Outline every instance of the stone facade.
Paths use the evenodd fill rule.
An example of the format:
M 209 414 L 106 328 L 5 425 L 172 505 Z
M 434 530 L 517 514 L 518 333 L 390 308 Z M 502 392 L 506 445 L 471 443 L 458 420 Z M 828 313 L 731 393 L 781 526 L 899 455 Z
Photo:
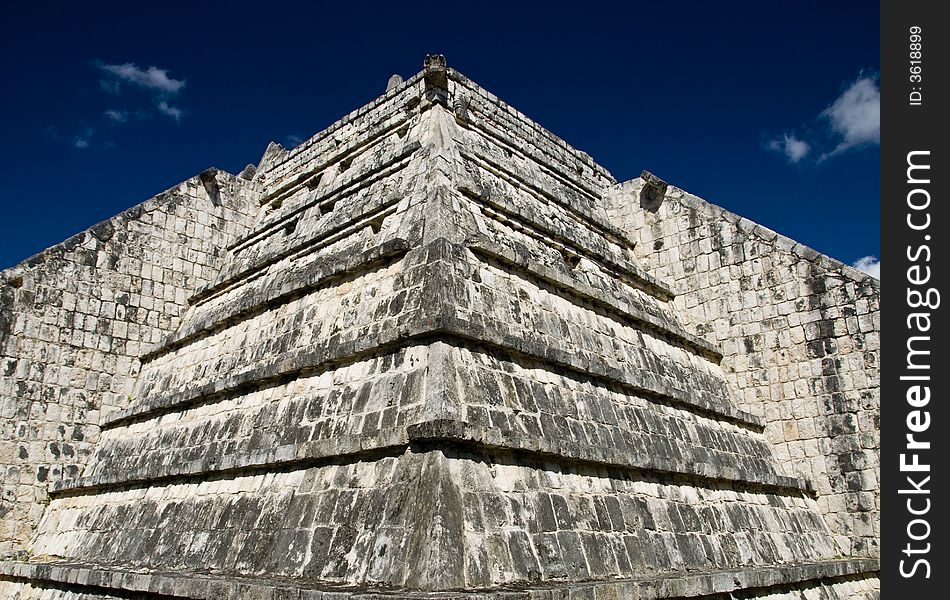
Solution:
M 660 202 L 650 203 L 643 191 L 645 182 L 657 179 L 650 174 L 617 187 L 612 213 L 637 242 L 637 258 L 646 270 L 672 284 L 679 294 L 674 302 L 687 329 L 723 347 L 723 364 L 740 408 L 766 418 L 766 437 L 788 474 L 814 481 L 818 494 L 818 503 L 844 554 L 878 557 L 880 536 L 879 455 L 880 403 L 880 281 L 776 233 L 677 188 L 668 189 Z
M 869 479 L 876 447 L 876 333 L 861 329 L 876 313 L 877 285 L 813 253 L 791 262 L 773 235 L 762 243 L 732 231 L 743 254 L 712 244 L 717 210 L 650 176 L 619 185 L 606 170 L 432 56 L 422 72 L 406 81 L 392 80 L 384 95 L 290 151 L 272 144 L 258 166 L 237 177 L 211 171 L 185 183 L 146 233 L 129 242 L 122 235 L 154 210 L 114 219 L 106 242 L 95 228 L 77 242 L 103 254 L 74 282 L 53 286 L 57 265 L 69 263 L 77 249 L 54 250 L 5 274 L 5 402 L 43 442 L 76 415 L 51 410 L 41 384 L 58 382 L 52 399 L 94 390 L 74 468 L 40 473 L 39 453 L 22 456 L 10 512 L 33 516 L 5 538 L 12 559 L 0 563 L 0 593 L 14 598 L 432 598 L 451 590 L 459 598 L 876 598 L 876 485 Z M 133 277 L 149 272 L 148 307 L 133 343 L 115 340 L 118 289 L 145 290 Z M 94 321 L 31 290 L 61 290 L 88 280 L 84 297 L 99 294 Z M 73 362 L 86 343 L 105 366 L 76 372 Z M 35 369 L 27 359 L 36 356 L 74 369 Z M 59 352 L 33 350 L 48 336 L 58 340 Z M 16 387 L 18 378 L 36 381 L 37 392 Z M 168 300 L 155 310 L 154 294 Z
M 25 546 L 48 500 L 48 484 L 80 475 L 98 439 L 100 416 L 129 405 L 128 386 L 137 373 L 141 353 L 175 329 L 191 290 L 215 278 L 228 243 L 249 229 L 257 212 L 243 191 L 244 181 L 212 169 L 4 271 L 0 299 L 0 418 L 2 422 L 0 453 L 2 492 L 0 499 L 0 553 L 10 555 Z

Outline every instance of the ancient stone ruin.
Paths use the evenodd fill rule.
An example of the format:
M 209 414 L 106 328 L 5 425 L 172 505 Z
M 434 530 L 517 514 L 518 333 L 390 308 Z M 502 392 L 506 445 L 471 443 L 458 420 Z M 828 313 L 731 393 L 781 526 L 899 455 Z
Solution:
M 0 598 L 391 599 L 874 598 L 878 596 L 879 283 L 866 275 L 649 175 L 619 184 L 607 171 L 435 57 L 414 78 L 391 78 L 386 93 L 290 151 L 272 143 L 259 163 L 237 176 L 211 169 L 4 272 L 0 321 L 3 487 L 0 508 Z

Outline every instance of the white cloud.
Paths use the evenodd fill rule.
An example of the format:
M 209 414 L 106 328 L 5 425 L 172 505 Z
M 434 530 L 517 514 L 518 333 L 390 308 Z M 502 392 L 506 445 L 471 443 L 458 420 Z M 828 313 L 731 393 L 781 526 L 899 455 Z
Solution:
M 94 61 L 93 65 L 107 77 L 100 80 L 100 87 L 108 93 L 118 95 L 128 88 L 136 88 L 150 97 L 154 109 L 115 109 L 106 110 L 103 114 L 106 119 L 118 123 L 127 123 L 131 115 L 141 120 L 160 113 L 178 122 L 186 114 L 182 108 L 171 103 L 186 85 L 186 81 L 172 78 L 166 69 L 150 66 L 143 68 L 133 63 L 115 64 L 107 64 L 101 61 Z
M 857 269 L 877 279 L 880 279 L 880 260 L 876 257 L 872 255 L 868 255 L 861 258 L 854 262 L 852 266 Z
M 840 143 L 829 155 L 838 153 L 856 146 L 880 143 L 880 92 L 876 77 L 863 76 L 855 80 L 821 115 L 828 119 L 833 130 L 841 139 Z
M 813 120 L 801 126 L 805 133 L 802 137 L 786 133 L 767 142 L 766 147 L 785 156 L 790 163 L 798 163 L 808 156 L 815 156 L 818 163 L 852 148 L 880 144 L 880 90 L 877 76 L 861 74 L 824 110 Z
M 786 133 L 780 138 L 771 140 L 767 145 L 770 149 L 784 154 L 791 163 L 797 163 L 809 153 L 811 147 L 808 143 L 797 138 L 794 134 L 790 135 Z
M 168 76 L 167 70 L 151 66 L 143 69 L 132 63 L 126 63 L 119 65 L 112 65 L 99 63 L 98 67 L 105 72 L 114 76 L 123 82 L 166 94 L 176 94 L 186 85 L 186 81 L 174 79 Z M 106 90 L 112 90 L 107 82 L 102 84 Z
M 160 112 L 176 120 L 176 121 L 180 121 L 183 114 L 183 110 L 179 108 L 170 105 L 165 101 L 163 100 L 158 102 L 157 107 Z
M 122 111 L 110 109 L 111 110 L 107 110 L 103 113 L 106 118 L 117 123 L 125 123 L 128 121 L 129 115 L 128 111 Z

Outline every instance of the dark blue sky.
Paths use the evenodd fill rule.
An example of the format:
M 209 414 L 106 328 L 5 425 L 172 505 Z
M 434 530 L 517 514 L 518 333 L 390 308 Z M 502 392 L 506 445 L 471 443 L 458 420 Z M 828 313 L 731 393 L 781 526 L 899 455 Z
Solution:
M 0 245 L 0 267 L 6 267 L 214 165 L 232 172 L 258 161 L 268 142 L 304 139 L 381 93 L 391 73 L 409 76 L 420 70 L 424 54 L 440 51 L 454 67 L 606 166 L 621 181 L 647 169 L 683 188 L 849 263 L 865 255 L 879 255 L 879 149 L 870 130 L 879 66 L 879 17 L 877 3 L 675 3 L 500 3 L 412 3 L 399 7 L 350 2 L 334 5 L 268 2 L 123 3 L 11 3 L 0 16 L 0 63 L 3 79 L 0 161 L 3 236 Z M 148 67 L 160 68 L 144 83 L 141 78 Z

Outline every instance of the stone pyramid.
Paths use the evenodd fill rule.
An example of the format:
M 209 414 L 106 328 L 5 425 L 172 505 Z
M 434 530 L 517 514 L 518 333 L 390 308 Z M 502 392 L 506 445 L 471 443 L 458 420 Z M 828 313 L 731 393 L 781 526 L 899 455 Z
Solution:
M 502 599 L 724 597 L 873 598 L 874 559 L 842 559 L 808 481 L 786 475 L 763 434 L 763 419 L 739 409 L 720 364 L 721 349 L 686 330 L 671 302 L 676 292 L 637 263 L 630 234 L 609 219 L 604 196 L 618 184 L 607 171 L 434 57 L 427 57 L 424 70 L 291 151 L 272 144 L 257 167 L 221 186 L 222 175 L 209 170 L 200 179 L 212 203 L 223 194 L 243 194 L 261 206 L 254 227 L 230 246 L 215 281 L 193 293 L 176 332 L 146 351 L 126 408 L 105 415 L 94 453 L 81 475 L 55 482 L 26 559 L 1 563 L 0 592 L 12 598 Z M 667 184 L 645 174 L 640 198 L 662 198 Z

